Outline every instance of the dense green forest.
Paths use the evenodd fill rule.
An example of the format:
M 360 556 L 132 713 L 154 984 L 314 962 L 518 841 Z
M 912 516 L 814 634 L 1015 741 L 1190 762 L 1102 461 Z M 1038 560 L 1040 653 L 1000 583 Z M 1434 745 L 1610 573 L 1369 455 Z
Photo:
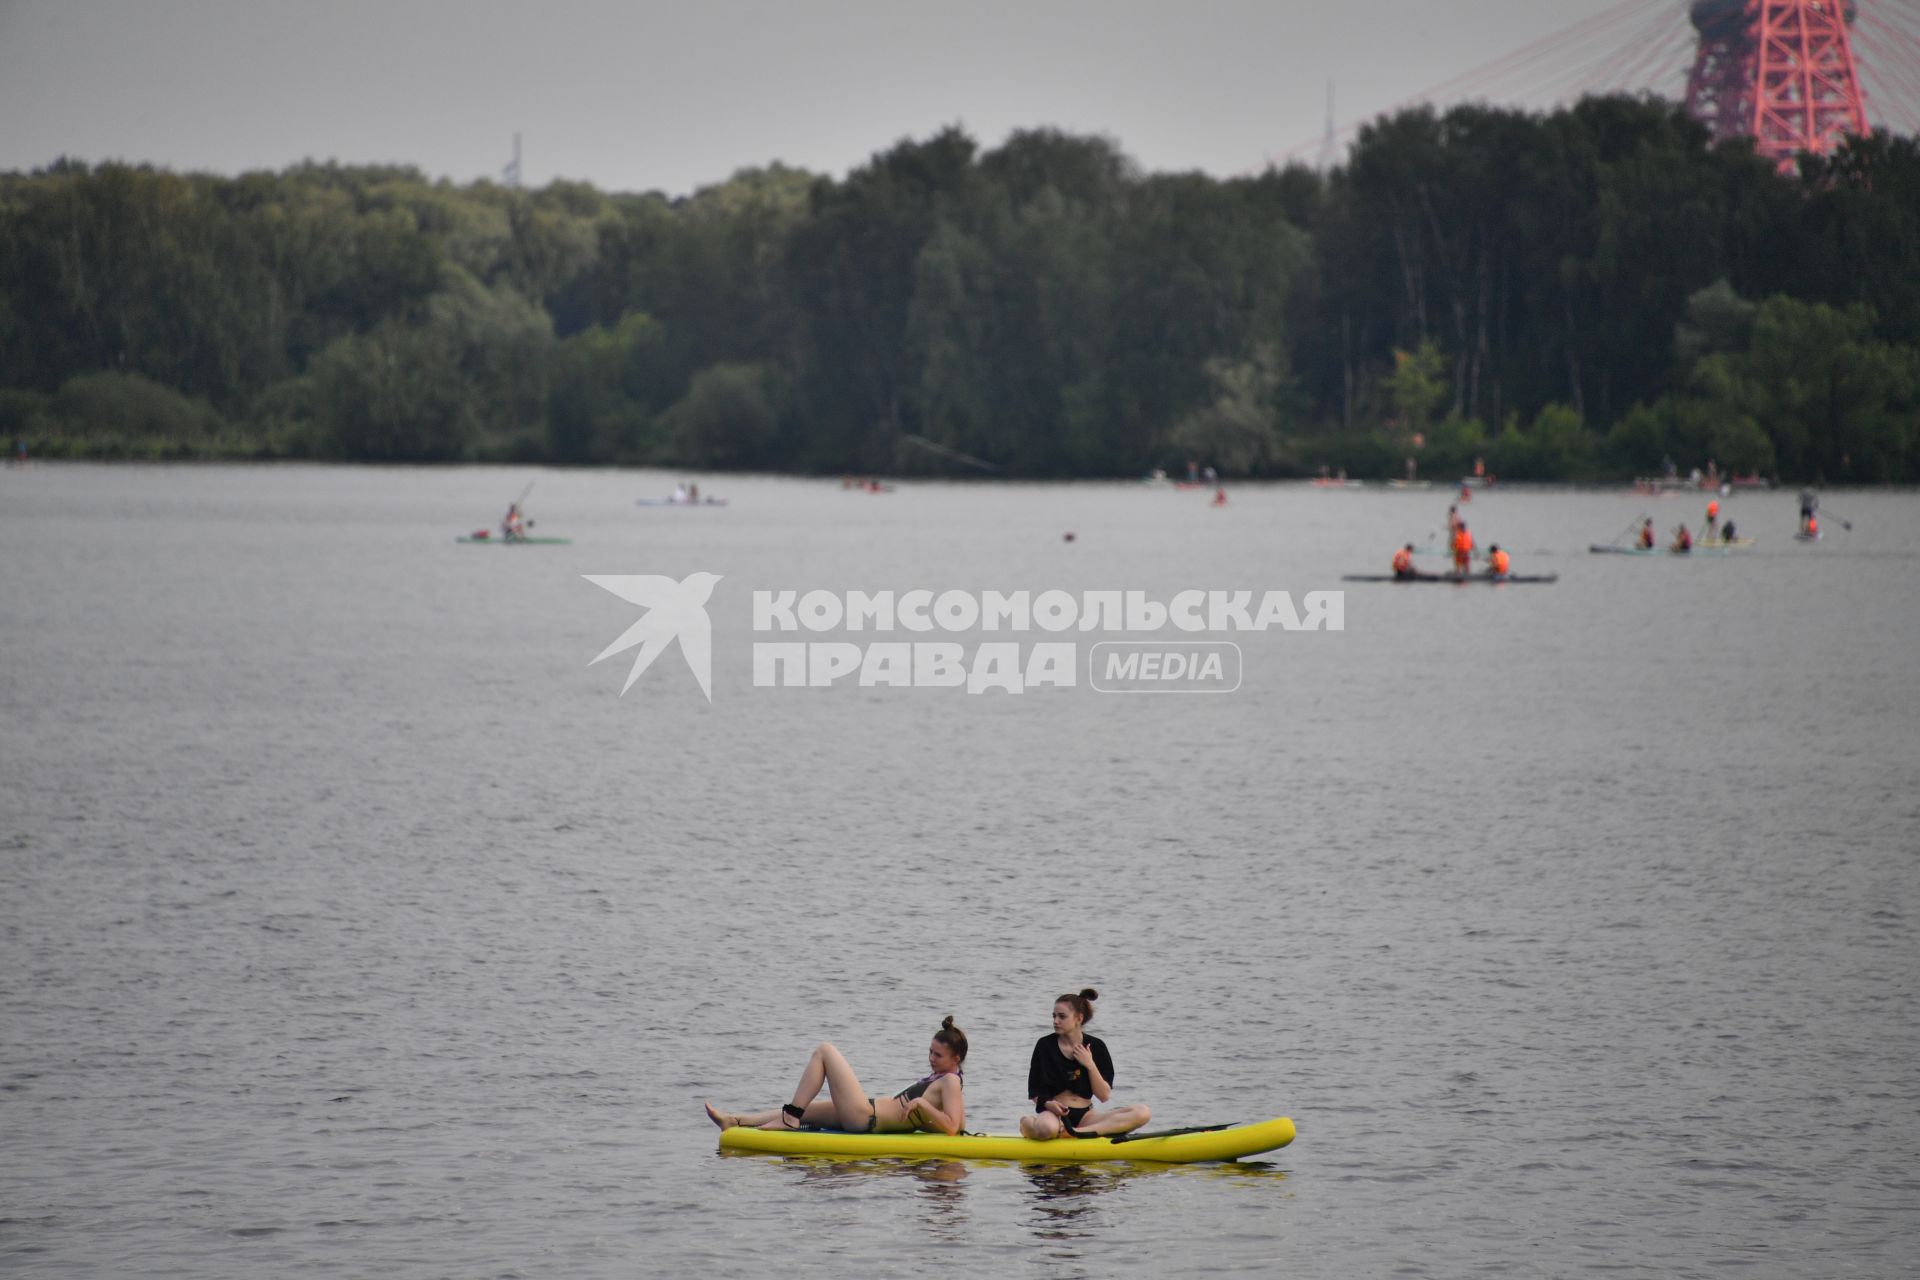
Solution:
M 1712 147 L 1704 130 L 1660 101 L 1599 97 L 1547 116 L 1481 107 L 1407 111 L 1364 128 L 1345 166 L 1324 174 L 1297 167 L 1224 182 L 1195 174 L 1144 174 L 1109 140 L 1035 129 L 985 152 L 959 128 L 897 144 L 839 182 L 774 165 L 674 200 L 557 182 L 538 191 L 429 181 L 413 169 L 313 165 L 231 178 L 64 162 L 31 174 L 0 174 L 0 434 L 50 456 L 494 460 L 843 472 L 966 471 L 1024 477 L 1131 475 L 1196 459 L 1232 475 L 1399 474 L 1408 458 L 1441 477 L 1479 457 L 1503 478 L 1583 478 L 1716 463 L 1721 471 L 1860 482 L 1920 480 L 1920 152 L 1912 139 L 1873 135 L 1784 177 L 1742 145 Z

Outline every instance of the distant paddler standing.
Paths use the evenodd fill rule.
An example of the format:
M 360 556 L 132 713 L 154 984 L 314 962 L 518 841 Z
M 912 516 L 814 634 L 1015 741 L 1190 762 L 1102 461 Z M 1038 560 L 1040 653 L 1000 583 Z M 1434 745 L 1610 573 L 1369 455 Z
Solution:
M 1455 575 L 1467 576 L 1475 544 L 1465 521 L 1461 519 L 1455 529 L 1452 542 L 1452 549 Z
M 1709 501 L 1706 513 L 1704 534 L 1705 540 L 1712 541 L 1719 537 L 1719 504 L 1716 498 Z
M 1817 533 L 1815 517 L 1819 503 L 1818 495 L 1811 486 L 1801 489 L 1799 497 L 1800 531 L 1804 533 Z
M 1492 544 L 1489 551 L 1488 566 L 1489 577 L 1503 579 L 1509 575 L 1510 569 L 1510 558 L 1507 552 L 1501 549 L 1498 544 Z
M 1392 562 L 1392 570 L 1396 579 L 1411 579 L 1417 576 L 1414 564 L 1415 547 L 1413 543 L 1408 543 L 1395 553 Z

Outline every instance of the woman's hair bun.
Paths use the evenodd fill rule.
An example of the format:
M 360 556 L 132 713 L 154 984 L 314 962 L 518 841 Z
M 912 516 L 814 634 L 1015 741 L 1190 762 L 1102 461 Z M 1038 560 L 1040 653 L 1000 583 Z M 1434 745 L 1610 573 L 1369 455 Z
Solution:
M 949 1030 L 955 1029 L 954 1017 L 950 1014 L 944 1017 L 941 1025 L 942 1029 Z
M 1098 992 L 1094 989 L 1089 987 L 1081 990 L 1080 997 L 1084 1000 L 1091 1002 L 1098 999 Z

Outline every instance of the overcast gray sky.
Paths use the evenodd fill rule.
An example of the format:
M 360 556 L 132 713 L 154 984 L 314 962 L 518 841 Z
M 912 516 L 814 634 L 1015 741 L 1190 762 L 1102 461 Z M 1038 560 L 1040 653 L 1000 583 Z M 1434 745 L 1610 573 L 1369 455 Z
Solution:
M 1590 42 L 1602 54 L 1626 38 L 1647 39 L 1645 0 L 805 0 L 0 0 L 0 170 L 32 170 L 63 156 L 93 162 L 114 159 L 223 173 L 282 168 L 305 159 L 406 163 L 459 182 L 499 177 L 519 132 L 527 185 L 569 177 L 609 190 L 687 193 L 742 168 L 776 161 L 837 177 L 904 137 L 922 138 L 953 122 L 990 148 L 1017 128 L 1044 126 L 1111 137 L 1148 171 L 1201 170 L 1220 177 L 1249 172 L 1323 132 L 1329 80 L 1341 121 L 1367 116 L 1588 19 L 1609 23 Z M 1651 0 L 1675 32 L 1684 26 L 1685 0 Z

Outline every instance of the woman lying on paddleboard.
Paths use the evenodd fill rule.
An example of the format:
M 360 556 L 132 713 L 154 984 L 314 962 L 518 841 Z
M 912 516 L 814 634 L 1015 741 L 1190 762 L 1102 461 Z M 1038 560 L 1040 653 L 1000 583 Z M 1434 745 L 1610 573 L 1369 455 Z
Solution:
M 893 1096 L 869 1097 L 843 1055 L 832 1043 L 822 1043 L 811 1053 L 791 1102 L 776 1110 L 732 1115 L 706 1103 L 706 1113 L 719 1128 L 746 1127 L 768 1129 L 837 1128 L 850 1132 L 905 1132 L 924 1128 L 950 1135 L 963 1131 L 965 1118 L 961 1068 L 968 1051 L 967 1038 L 948 1015 L 934 1035 L 928 1051 L 929 1074 Z M 824 1085 L 830 1095 L 826 1101 L 817 1098 Z
M 1095 1113 L 1092 1102 L 1109 1100 L 1114 1069 L 1104 1040 L 1083 1033 L 1084 1024 L 1092 1019 L 1097 992 L 1091 988 L 1058 997 L 1052 1010 L 1053 1033 L 1037 1041 L 1030 1066 L 1028 1091 L 1036 1112 L 1020 1118 L 1021 1135 L 1038 1141 L 1064 1136 L 1115 1135 L 1138 1129 L 1150 1119 L 1149 1108 L 1135 1104 Z

